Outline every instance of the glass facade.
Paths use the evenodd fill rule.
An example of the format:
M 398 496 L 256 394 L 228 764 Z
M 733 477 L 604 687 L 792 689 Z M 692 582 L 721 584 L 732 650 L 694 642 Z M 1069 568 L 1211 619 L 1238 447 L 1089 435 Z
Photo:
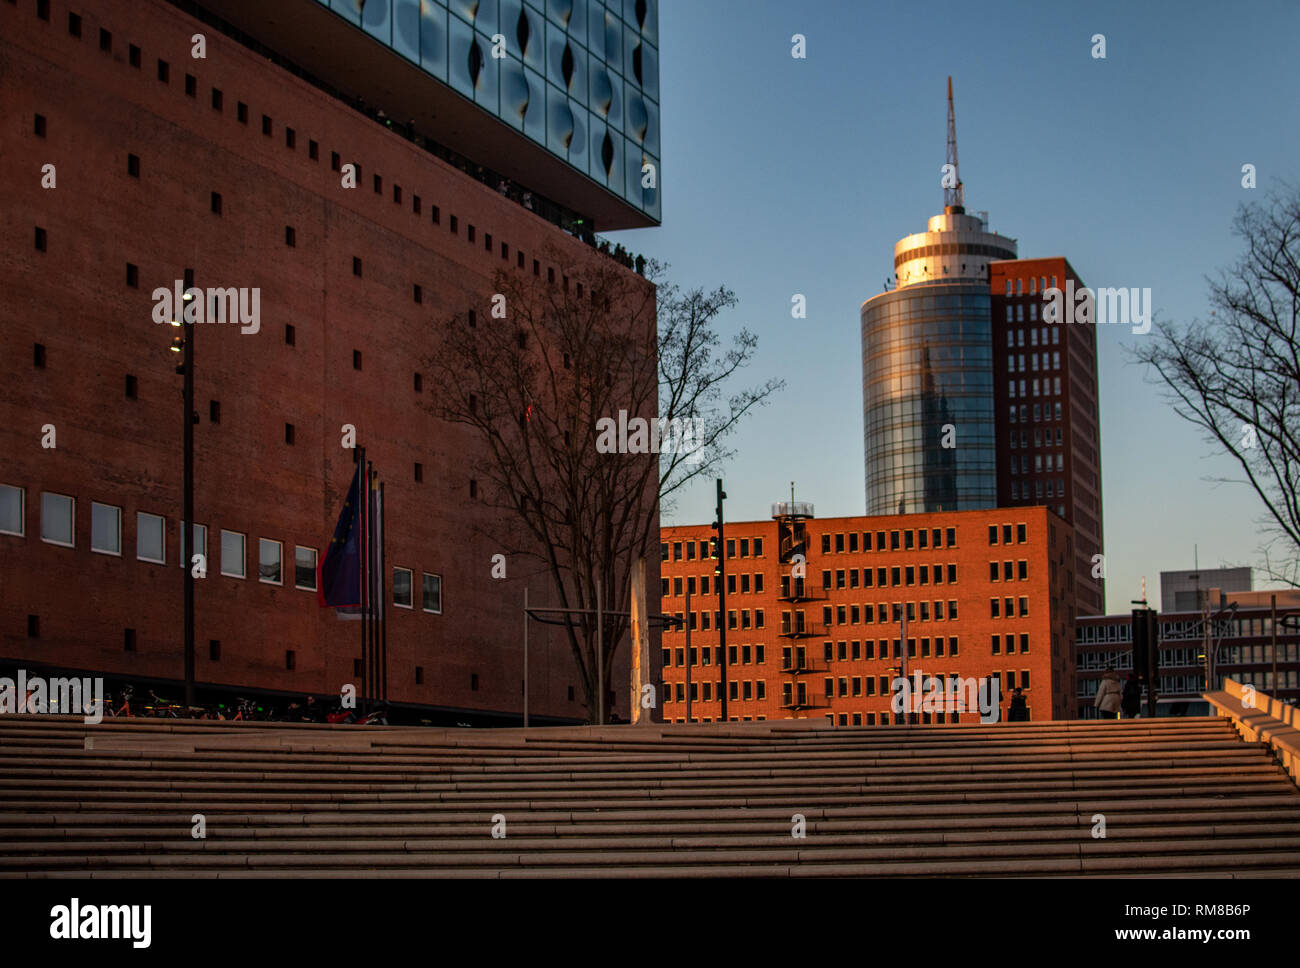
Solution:
M 876 295 L 863 305 L 861 316 L 867 515 L 989 508 L 996 506 L 994 407 L 990 293 L 987 282 L 917 284 Z
M 535 142 L 592 180 L 659 222 L 660 154 L 657 15 L 659 0 L 364 0 L 316 0 L 322 5 Z M 646 187 L 645 164 L 654 166 L 654 187 Z

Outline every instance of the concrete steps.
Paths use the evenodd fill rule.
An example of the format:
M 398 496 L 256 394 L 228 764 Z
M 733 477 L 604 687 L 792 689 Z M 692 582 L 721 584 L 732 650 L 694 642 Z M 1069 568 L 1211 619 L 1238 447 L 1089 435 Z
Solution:
M 386 877 L 1075 876 L 1297 876 L 1300 872 L 1300 791 L 1262 743 L 1244 742 L 1226 719 L 962 726 L 837 728 L 810 722 L 493 731 L 125 720 L 90 726 L 72 718 L 13 716 L 0 718 L 0 878 L 87 876 L 204 877 L 382 876 Z M 193 814 L 205 815 L 206 839 L 192 838 Z M 1105 815 L 1106 838 L 1093 838 L 1095 814 Z M 506 837 L 491 836 L 496 816 L 505 817 Z M 792 837 L 795 814 L 802 815 L 805 837 Z

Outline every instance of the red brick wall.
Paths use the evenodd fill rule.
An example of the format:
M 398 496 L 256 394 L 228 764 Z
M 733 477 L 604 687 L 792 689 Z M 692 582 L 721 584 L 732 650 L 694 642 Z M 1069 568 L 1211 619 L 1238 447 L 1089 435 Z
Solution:
M 167 346 L 176 330 L 152 323 L 152 292 L 194 267 L 198 286 L 261 287 L 261 331 L 246 335 L 233 326 L 197 326 L 196 519 L 208 526 L 209 574 L 197 590 L 197 678 L 203 682 L 329 694 L 354 677 L 360 625 L 338 621 L 307 592 L 256 581 L 257 538 L 282 540 L 290 577 L 294 544 L 325 547 L 354 468 L 339 428 L 350 422 L 387 484 L 389 564 L 413 568 L 417 608 L 388 610 L 389 699 L 458 709 L 520 711 L 523 574 L 537 567 L 510 561 L 506 582 L 489 578 L 494 545 L 476 534 L 494 513 L 468 495 L 475 446 L 466 431 L 430 416 L 431 382 L 415 393 L 413 376 L 451 315 L 475 307 L 486 321 L 497 268 L 531 275 L 534 258 L 560 279 L 598 256 L 553 226 L 243 47 L 158 0 L 81 5 L 81 39 L 68 35 L 68 5 L 54 0 L 48 23 L 26 2 L 0 5 L 0 101 L 9 177 L 0 182 L 0 269 L 8 283 L 0 307 L 0 481 L 27 491 L 26 538 L 0 537 L 0 660 L 177 680 L 182 672 L 182 577 L 177 563 L 181 489 L 182 382 Z M 556 632 L 535 628 L 531 637 L 532 711 L 538 715 L 581 717 L 583 699 L 567 643 Z M 77 497 L 75 550 L 40 540 L 40 493 L 47 490 Z M 89 551 L 91 500 L 122 507 L 123 555 L 115 558 Z M 167 516 L 168 566 L 135 560 L 136 510 Z M 220 576 L 220 529 L 246 534 L 249 579 Z M 443 613 L 429 615 L 417 607 L 421 572 L 443 576 Z M 615 665 L 616 710 L 627 718 L 627 649 Z M 361 166 L 357 189 L 344 190 L 331 153 Z M 533 605 L 554 604 L 536 577 L 528 584 Z M 58 449 L 41 449 L 40 427 L 56 425 Z M 57 165 L 57 188 L 40 188 L 41 165 Z M 190 36 L 207 35 L 207 59 L 192 59 Z M 568 265 L 545 262 L 543 247 L 559 246 Z M 124 396 L 125 375 L 138 377 L 138 400 Z M 26 637 L 29 613 L 40 616 L 40 639 Z M 34 343 L 46 346 L 46 368 L 33 367 Z M 127 262 L 139 267 L 138 289 L 125 285 Z M 32 245 L 37 225 L 47 230 L 47 252 Z M 137 630 L 136 652 L 124 652 L 125 628 Z M 127 175 L 127 154 L 140 157 L 140 178 Z M 100 51 L 100 26 L 112 33 L 112 53 Z M 220 424 L 209 423 L 209 400 L 220 400 Z M 36 113 L 46 117 L 46 137 L 32 133 Z M 169 62 L 170 83 L 158 81 L 158 59 Z M 129 64 L 128 44 L 141 48 L 141 67 Z M 222 215 L 210 211 L 210 192 L 222 194 Z M 221 641 L 221 660 L 210 662 L 208 642 Z M 196 76 L 196 96 L 185 94 L 186 73 Z M 297 651 L 295 670 L 286 670 L 285 649 Z M 239 101 L 248 104 L 248 124 L 236 120 Z M 285 324 L 295 326 L 295 346 L 285 345 Z M 295 426 L 295 444 L 285 444 L 285 423 Z M 222 90 L 222 111 L 213 108 L 212 89 Z M 285 245 L 285 226 L 295 229 L 296 246 Z
M 909 621 L 907 637 L 917 639 L 917 657 L 908 659 L 908 672 L 981 678 L 999 672 L 1003 714 L 1010 696 L 1004 673 L 1014 669 L 1018 686 L 1024 669 L 1031 674 L 1027 695 L 1033 720 L 1072 718 L 1073 670 L 1069 647 L 1073 589 L 1063 563 L 1070 526 L 1042 507 L 930 514 L 807 519 L 807 591 L 815 600 L 799 603 L 782 601 L 781 575 L 790 575 L 790 564 L 779 564 L 778 527 L 774 520 L 727 523 L 726 540 L 737 544 L 726 565 L 728 575 L 737 575 L 737 593 L 727 595 L 727 610 L 750 611 L 751 629 L 727 629 L 728 652 L 735 645 L 738 662 L 728 666 L 728 680 L 765 685 L 765 699 L 728 701 L 728 719 L 820 718 L 861 715 L 864 724 L 890 710 L 890 697 L 880 695 L 879 676 L 895 676 L 896 659 L 880 659 L 880 640 L 898 638 L 898 623 L 866 622 L 864 611 L 853 625 L 851 608 L 898 602 L 945 601 L 945 620 Z M 661 605 L 666 613 L 685 613 L 686 579 L 697 578 L 691 611 L 717 611 L 713 561 L 698 559 L 699 541 L 708 542 L 714 533 L 710 526 L 663 527 L 660 535 L 670 554 L 660 567 L 668 586 Z M 901 568 L 943 565 L 944 583 L 920 586 L 918 570 L 913 586 L 849 588 L 848 570 Z M 686 644 L 685 632 L 665 632 L 662 645 L 672 653 L 663 675 L 674 698 L 664 704 L 665 720 L 680 721 L 686 716 L 686 703 L 676 701 L 676 683 L 685 683 L 685 668 L 676 655 Z M 1027 617 L 990 618 L 990 597 L 1028 597 Z M 1028 579 L 990 582 L 989 561 L 1028 561 Z M 802 610 L 815 633 L 803 638 L 782 637 L 782 612 Z M 903 550 L 905 531 L 942 529 L 942 546 Z M 804 682 L 812 709 L 782 709 L 782 684 Z M 805 646 L 808 671 L 797 676 L 782 672 L 782 649 Z M 957 637 L 957 655 L 922 655 L 922 638 Z M 707 631 L 698 624 L 691 634 L 691 647 L 717 646 L 718 634 L 712 620 Z M 719 701 L 691 703 L 692 719 L 717 719 L 722 714 Z M 1017 653 L 992 655 L 991 636 L 1017 636 Z M 875 677 L 876 696 L 852 696 L 852 677 Z M 900 550 L 874 551 L 879 531 L 900 533 Z M 877 658 L 852 660 L 852 642 L 875 641 Z M 692 682 L 719 681 L 718 668 L 693 664 Z M 1012 524 L 1012 546 L 1001 545 L 1001 525 Z M 824 698 L 824 679 L 835 678 L 835 698 Z M 989 546 L 988 525 L 999 525 L 998 546 Z M 1018 647 L 1021 632 L 1030 635 L 1030 652 L 1022 654 Z M 872 531 L 872 551 L 862 551 L 861 532 Z M 849 696 L 839 697 L 838 678 L 849 677 Z M 686 541 L 696 542 L 697 560 L 686 560 Z M 1015 543 L 1017 524 L 1026 524 L 1026 542 Z M 831 606 L 833 622 L 829 629 L 823 624 L 823 607 Z M 849 552 L 849 532 L 858 533 L 859 551 Z M 739 575 L 750 575 L 750 593 L 741 592 Z M 831 570 L 831 589 L 823 590 L 822 571 Z M 709 595 L 699 595 L 701 577 L 709 577 Z M 947 619 L 950 600 L 957 601 L 957 619 Z M 840 641 L 847 642 L 848 660 L 838 660 Z M 740 540 L 750 539 L 750 556 L 741 556 Z M 956 565 L 956 583 L 947 582 L 948 565 Z M 832 642 L 833 660 L 824 659 L 824 642 Z M 847 623 L 838 624 L 838 606 L 845 606 Z M 822 535 L 830 535 L 830 553 L 822 552 Z M 845 570 L 845 589 L 836 588 L 839 570 Z M 759 609 L 763 610 L 763 628 L 752 627 Z M 754 538 L 762 540 L 762 555 L 754 556 Z M 753 591 L 758 574 L 762 574 L 763 592 Z M 835 552 L 839 535 L 844 536 L 845 551 Z M 742 660 L 745 645 L 751 646 L 749 664 Z M 949 528 L 955 529 L 956 544 L 947 543 Z M 764 662 L 757 662 L 757 645 L 764 647 Z M 963 714 L 960 722 L 977 721 L 978 715 Z

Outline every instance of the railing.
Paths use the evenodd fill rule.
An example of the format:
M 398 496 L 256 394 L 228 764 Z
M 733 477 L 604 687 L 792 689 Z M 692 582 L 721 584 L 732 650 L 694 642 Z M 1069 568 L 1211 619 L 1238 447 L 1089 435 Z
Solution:
M 776 518 L 790 517 L 801 518 L 809 518 L 814 517 L 814 505 L 806 502 L 779 502 L 771 505 L 771 517 Z

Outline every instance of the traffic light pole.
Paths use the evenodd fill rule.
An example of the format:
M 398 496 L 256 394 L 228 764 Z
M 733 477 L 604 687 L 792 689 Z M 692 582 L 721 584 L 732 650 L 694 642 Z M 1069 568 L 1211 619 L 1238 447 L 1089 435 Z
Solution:
M 716 481 L 717 505 L 717 517 L 713 525 L 717 533 L 717 566 L 715 570 L 715 580 L 719 605 L 718 624 L 720 647 L 720 657 L 721 721 L 727 722 L 728 685 L 727 680 L 727 647 L 726 640 L 727 622 L 726 599 L 726 548 L 725 544 L 723 502 L 726 497 L 722 484 L 722 479 Z

